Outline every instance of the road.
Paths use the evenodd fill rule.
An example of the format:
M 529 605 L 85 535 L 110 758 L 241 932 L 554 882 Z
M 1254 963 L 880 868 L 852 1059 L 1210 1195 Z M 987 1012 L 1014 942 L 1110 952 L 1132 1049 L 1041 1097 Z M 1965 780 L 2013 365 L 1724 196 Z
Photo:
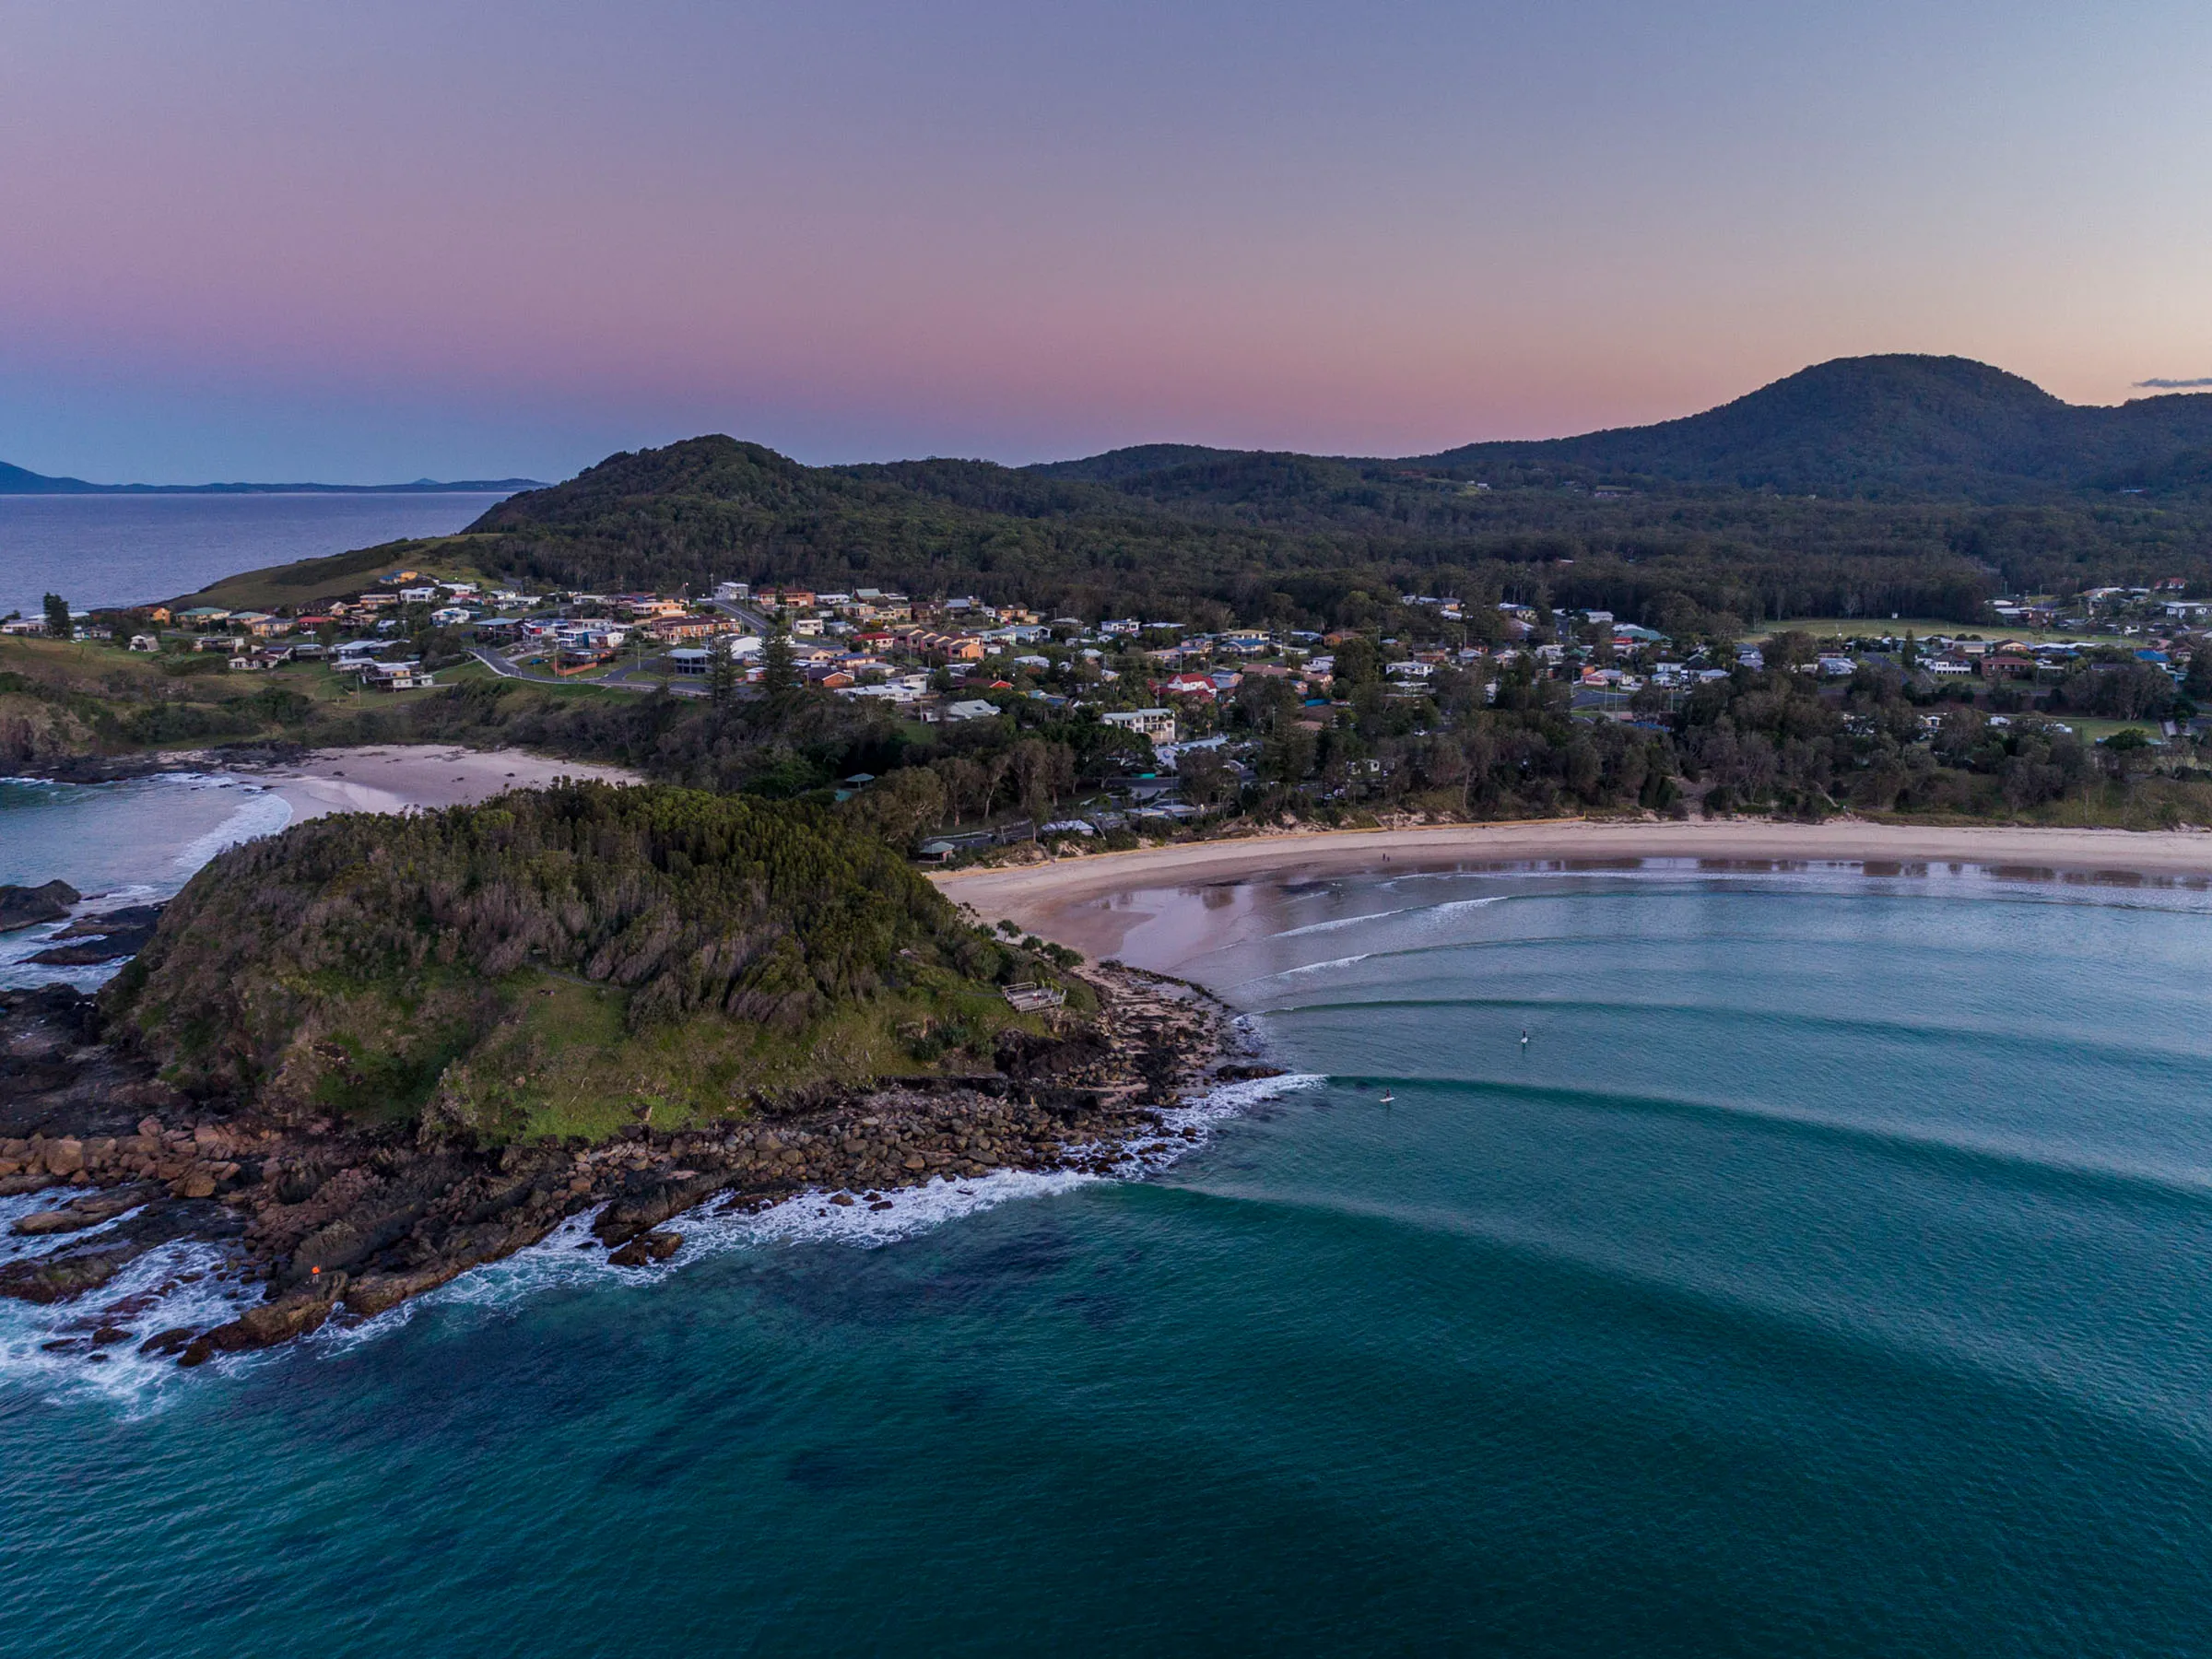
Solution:
M 469 645 L 468 653 L 498 677 L 547 685 L 578 685 L 650 693 L 661 688 L 662 683 L 657 677 L 640 677 L 645 665 L 638 664 L 615 668 L 603 676 L 590 679 L 566 679 L 543 670 L 535 670 L 522 666 L 500 652 L 486 646 Z M 671 683 L 665 688 L 674 696 L 695 698 L 708 695 L 705 687 Z

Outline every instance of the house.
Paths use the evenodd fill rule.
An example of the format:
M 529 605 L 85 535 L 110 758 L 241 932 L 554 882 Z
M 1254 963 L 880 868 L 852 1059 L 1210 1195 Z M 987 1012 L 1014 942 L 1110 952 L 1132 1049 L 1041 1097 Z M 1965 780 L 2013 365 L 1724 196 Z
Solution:
M 392 664 L 371 663 L 363 665 L 363 681 L 371 688 L 385 691 L 395 691 L 432 686 L 435 682 L 430 673 L 423 669 L 418 662 Z
M 1180 673 L 1159 683 L 1157 688 L 1161 694 L 1200 697 L 1211 701 L 1217 695 L 1217 688 L 1210 677 L 1194 673 Z
M 158 653 L 161 645 L 158 636 L 149 634 L 135 634 L 131 637 L 128 649 L 133 652 L 148 653 Z
M 1133 711 L 1108 712 L 1101 716 L 1103 723 L 1135 732 L 1154 743 L 1173 743 L 1177 736 L 1176 716 L 1171 709 L 1158 707 Z
M 1854 675 L 1856 665 L 1853 659 L 1846 655 L 1823 654 L 1817 659 L 1816 667 L 1823 677 L 1841 677 Z
M 943 718 L 948 721 L 962 721 L 983 718 L 994 718 L 1001 712 L 996 705 L 987 700 L 978 699 L 956 701 L 947 704 L 943 711 Z
M 660 618 L 649 624 L 645 631 L 657 640 L 670 642 L 689 641 L 704 639 L 724 629 L 729 625 L 715 618 L 685 615 Z

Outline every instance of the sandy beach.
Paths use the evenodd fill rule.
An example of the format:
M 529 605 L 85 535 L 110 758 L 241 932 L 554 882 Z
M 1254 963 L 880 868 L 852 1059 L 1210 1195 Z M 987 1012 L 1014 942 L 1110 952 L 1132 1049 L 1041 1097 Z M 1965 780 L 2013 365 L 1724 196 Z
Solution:
M 1134 930 L 1159 919 L 1180 895 L 1246 883 L 1296 881 L 1383 868 L 1411 872 L 1487 865 L 1605 865 L 1651 859 L 1860 869 L 1870 876 L 1897 877 L 1935 865 L 1983 866 L 2025 877 L 2084 877 L 2113 882 L 2212 879 L 2212 833 L 1992 827 L 1912 827 L 1844 820 L 1811 825 L 1756 821 L 1608 822 L 1558 820 L 1499 825 L 1458 825 L 1373 831 L 1315 831 L 1064 858 L 1049 864 L 946 873 L 936 877 L 943 892 L 993 922 L 1002 919 L 1095 957 L 1120 955 Z M 1141 965 L 1168 971 L 1206 938 L 1205 912 L 1194 910 L 1190 927 L 1153 931 Z
M 643 780 L 623 769 L 547 758 L 517 749 L 478 751 L 449 745 L 382 745 L 313 752 L 301 763 L 241 771 L 265 783 L 288 805 L 295 823 L 333 812 L 395 813 L 411 807 L 437 808 L 482 801 L 509 789 L 542 786 L 559 777 L 635 783 Z

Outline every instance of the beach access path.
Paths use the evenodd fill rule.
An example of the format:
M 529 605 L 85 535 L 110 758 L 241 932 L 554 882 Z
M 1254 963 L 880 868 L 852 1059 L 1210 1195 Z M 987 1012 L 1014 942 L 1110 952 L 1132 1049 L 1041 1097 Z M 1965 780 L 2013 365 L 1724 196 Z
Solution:
M 1131 930 L 1158 912 L 1131 895 L 1182 892 L 1255 881 L 1297 881 L 1384 869 L 1412 872 L 1488 865 L 1546 865 L 1594 867 L 1648 859 L 1711 861 L 1721 865 L 1856 866 L 1877 875 L 1898 875 L 1919 865 L 1960 865 L 2054 876 L 2076 873 L 2125 879 L 2212 878 L 2212 832 L 1981 826 L 1913 826 L 1841 818 L 1815 825 L 1746 819 L 1622 822 L 1565 819 L 1355 831 L 1296 831 L 1061 858 L 1048 863 L 941 873 L 935 877 L 944 894 L 991 922 L 1009 919 L 1025 930 L 1099 958 L 1116 955 Z

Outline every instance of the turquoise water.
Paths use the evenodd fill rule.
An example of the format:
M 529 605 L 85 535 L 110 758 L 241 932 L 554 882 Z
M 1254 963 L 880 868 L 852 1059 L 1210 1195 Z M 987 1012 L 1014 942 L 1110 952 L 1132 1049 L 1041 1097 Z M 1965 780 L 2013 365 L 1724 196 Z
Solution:
M 626 1279 L 562 1242 L 359 1333 L 194 1373 L 122 1371 L 97 1383 L 13 1349 L 0 1394 L 0 1621 L 17 1655 L 1278 1651 L 1860 1654 L 2200 1653 L 2212 1606 L 2212 1041 L 2203 1017 L 2208 898 L 2198 890 L 1996 880 L 1971 871 L 1900 878 L 1653 871 L 1468 875 L 1209 891 L 1214 952 L 1199 963 L 1301 1074 L 1149 1182 L 1063 1183 L 865 1249 L 833 1230 L 688 1249 L 667 1271 Z

